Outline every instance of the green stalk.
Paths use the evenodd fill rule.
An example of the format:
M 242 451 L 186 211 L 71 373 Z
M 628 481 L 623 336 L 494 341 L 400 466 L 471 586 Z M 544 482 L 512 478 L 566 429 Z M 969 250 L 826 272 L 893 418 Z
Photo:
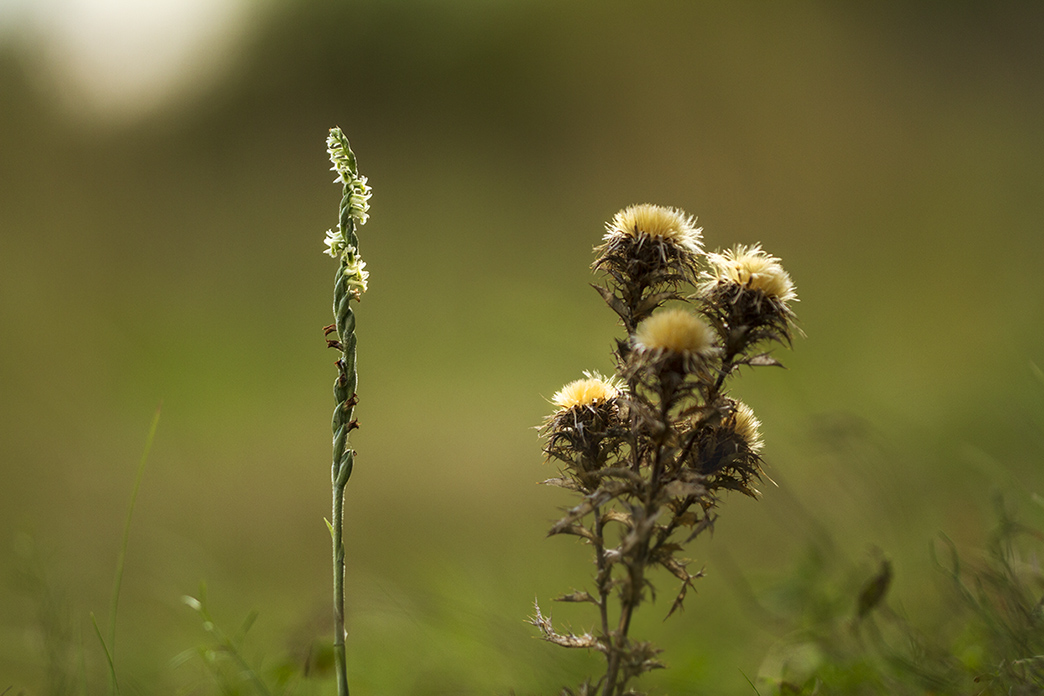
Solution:
M 345 552 L 343 542 L 343 505 L 344 487 L 339 488 L 335 485 L 333 491 L 333 522 L 330 528 L 333 542 L 334 590 L 334 656 L 338 696 L 348 696 L 347 671 L 345 643 L 344 599 Z
M 345 642 L 344 581 L 345 573 L 345 552 L 343 538 L 344 493 L 354 462 L 354 451 L 350 447 L 347 439 L 348 433 L 358 425 L 352 418 L 356 399 L 355 390 L 357 385 L 356 358 L 355 316 L 350 307 L 350 298 L 344 290 L 345 285 L 342 265 L 335 277 L 335 309 L 338 343 L 342 353 L 338 362 L 339 373 L 333 390 L 337 401 L 332 420 L 334 439 L 333 461 L 331 477 L 333 494 L 331 531 L 333 548 L 334 588 L 334 659 L 339 696 L 348 696 L 347 672 Z
M 337 339 L 327 339 L 328 345 L 341 351 L 337 362 L 338 374 L 334 384 L 335 407 L 332 419 L 333 442 L 332 481 L 332 522 L 328 523 L 333 545 L 334 627 L 334 655 L 338 696 L 349 696 L 345 644 L 345 552 L 343 538 L 345 489 L 353 468 L 355 452 L 350 446 L 348 436 L 358 425 L 353 416 L 357 398 L 356 340 L 355 332 L 356 318 L 350 302 L 358 300 L 366 288 L 366 273 L 359 252 L 359 241 L 355 229 L 367 220 L 369 189 L 364 178 L 358 174 L 356 161 L 345 136 L 338 128 L 333 128 L 327 140 L 328 150 L 339 181 L 344 184 L 337 231 L 327 233 L 328 254 L 341 260 L 334 279 L 333 308 L 335 323 L 326 329 L 326 334 L 335 333 Z

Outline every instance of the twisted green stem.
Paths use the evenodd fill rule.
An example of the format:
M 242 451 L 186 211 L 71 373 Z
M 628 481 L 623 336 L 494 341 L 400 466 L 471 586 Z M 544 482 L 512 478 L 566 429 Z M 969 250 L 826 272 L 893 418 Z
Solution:
M 348 441 L 348 435 L 357 425 L 353 418 L 357 387 L 355 315 L 351 307 L 351 297 L 346 288 L 342 264 L 335 275 L 334 305 L 336 331 L 342 354 L 337 362 L 338 374 L 334 386 L 336 404 L 332 419 L 333 443 L 332 486 L 333 490 L 332 513 L 332 531 L 334 578 L 334 618 L 335 622 L 334 653 L 338 691 L 338 696 L 348 696 L 347 671 L 345 645 L 344 582 L 345 572 L 345 554 L 343 535 L 344 492 L 354 464 L 354 452 Z
M 333 445 L 331 474 L 332 486 L 332 519 L 330 526 L 333 550 L 334 620 L 334 656 L 338 696 L 349 696 L 345 644 L 345 553 L 343 537 L 344 523 L 344 492 L 354 464 L 355 451 L 350 446 L 349 433 L 359 426 L 353 417 L 357 396 L 356 318 L 351 303 L 358 300 L 365 287 L 365 275 L 359 253 L 359 242 L 355 227 L 365 221 L 366 201 L 369 194 L 364 179 L 358 175 L 355 158 L 342 132 L 336 128 L 331 130 L 328 146 L 334 166 L 344 187 L 339 212 L 338 234 L 329 233 L 330 253 L 341 260 L 334 278 L 333 306 L 334 324 L 326 329 L 327 335 L 335 332 L 336 339 L 328 339 L 328 345 L 339 350 L 340 356 L 336 363 L 338 371 L 333 390 L 336 403 L 332 418 Z

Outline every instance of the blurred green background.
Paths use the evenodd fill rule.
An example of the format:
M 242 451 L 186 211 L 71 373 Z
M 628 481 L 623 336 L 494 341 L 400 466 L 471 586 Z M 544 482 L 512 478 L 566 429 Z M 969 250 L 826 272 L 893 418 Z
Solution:
M 343 127 L 375 192 L 361 243 L 372 281 L 359 310 L 359 455 L 347 502 L 350 678 L 358 694 L 548 694 L 599 669 L 599 658 L 542 644 L 525 622 L 533 603 L 586 585 L 592 569 L 585 549 L 570 539 L 543 537 L 566 494 L 534 484 L 550 475 L 535 431 L 555 390 L 587 369 L 609 370 L 615 319 L 589 287 L 591 252 L 607 219 L 630 203 L 656 202 L 698 214 L 710 249 L 758 241 L 781 258 L 797 283 L 803 339 L 781 357 L 790 370 L 745 373 L 733 386 L 763 420 L 769 476 L 761 502 L 728 497 L 715 532 L 691 550 L 707 574 L 683 614 L 663 623 L 675 581 L 663 577 L 659 604 L 646 610 L 638 634 L 662 645 L 669 667 L 642 682 L 655 693 L 749 694 L 763 657 L 784 631 L 751 607 L 798 567 L 812 539 L 828 530 L 846 563 L 870 569 L 874 544 L 896 562 L 893 603 L 928 625 L 946 613 L 925 548 L 938 530 L 974 549 L 991 523 L 990 499 L 998 490 L 1027 506 L 1044 483 L 1044 65 L 1040 57 L 1041 3 L 759 3 L 481 1 L 241 1 L 166 84 L 117 98 L 73 78 L 92 67 L 61 48 L 103 49 L 107 36 L 87 24 L 53 36 L 28 2 L 0 14 L 0 518 L 0 693 L 77 693 L 80 672 L 96 694 L 105 688 L 104 660 L 87 613 L 105 617 L 127 503 L 153 411 L 162 400 L 162 416 L 133 521 L 117 631 L 116 662 L 126 693 L 211 693 L 201 661 L 171 659 L 206 640 L 198 618 L 180 599 L 206 581 L 212 613 L 229 631 L 256 608 L 247 654 L 259 663 L 305 662 L 309 644 L 329 629 L 329 421 L 334 355 L 323 346 L 335 263 L 321 253 L 339 201 L 323 144 L 329 126 Z M 143 38 L 142 56 L 93 75 L 111 81 L 164 48 Z M 555 616 L 581 629 L 590 616 L 555 606 Z M 77 4 L 52 2 L 52 20 Z

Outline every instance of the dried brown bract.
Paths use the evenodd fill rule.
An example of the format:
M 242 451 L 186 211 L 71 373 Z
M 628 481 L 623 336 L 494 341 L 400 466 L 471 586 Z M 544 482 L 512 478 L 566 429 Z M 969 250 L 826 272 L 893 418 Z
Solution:
M 744 404 L 725 398 L 725 402 L 713 410 L 718 416 L 713 424 L 696 419 L 690 424 L 683 425 L 681 436 L 686 443 L 683 464 L 701 475 L 704 484 L 708 490 L 736 490 L 752 497 L 758 497 L 758 491 L 752 486 L 762 475 L 760 451 L 764 445 L 759 432 L 760 423 L 749 407 Z

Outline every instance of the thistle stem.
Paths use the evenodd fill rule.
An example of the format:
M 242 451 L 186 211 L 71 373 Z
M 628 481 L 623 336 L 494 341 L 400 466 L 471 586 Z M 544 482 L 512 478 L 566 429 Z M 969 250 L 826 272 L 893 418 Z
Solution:
M 600 506 L 596 506 L 593 511 L 595 518 L 595 533 L 596 537 L 595 546 L 596 563 L 598 571 L 597 580 L 599 591 L 599 606 L 602 635 L 608 637 L 609 632 L 608 609 L 609 579 L 609 571 L 605 553 L 604 528 Z

